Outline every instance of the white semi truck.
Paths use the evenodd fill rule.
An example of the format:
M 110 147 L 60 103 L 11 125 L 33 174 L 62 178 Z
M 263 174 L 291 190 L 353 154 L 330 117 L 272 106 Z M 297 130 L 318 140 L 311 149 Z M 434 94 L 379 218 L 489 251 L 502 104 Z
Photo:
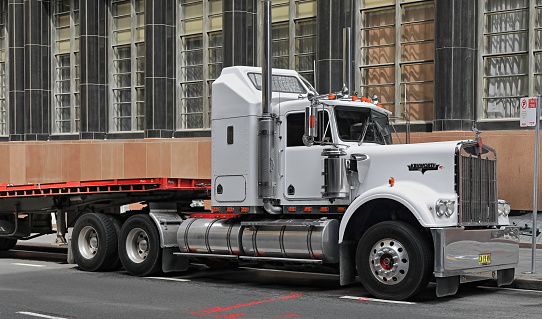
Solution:
M 374 296 L 391 299 L 407 299 L 422 291 L 434 278 L 438 297 L 454 294 L 460 283 L 495 278 L 500 286 L 512 283 L 518 260 L 518 231 L 508 221 L 509 205 L 497 198 L 496 152 L 478 138 L 474 140 L 417 144 L 392 144 L 388 111 L 364 99 L 344 93 L 320 95 L 294 70 L 273 70 L 269 107 L 262 107 L 262 87 L 266 81 L 259 67 L 228 67 L 213 85 L 212 142 L 212 180 L 155 179 L 100 181 L 31 186 L 8 185 L 0 189 L 0 235 L 0 249 L 9 249 L 20 239 L 28 239 L 31 233 L 44 233 L 51 210 L 67 213 L 70 225 L 76 217 L 71 239 L 70 255 L 82 270 L 93 271 L 116 269 L 122 265 L 132 275 L 145 276 L 160 272 L 186 270 L 193 260 L 216 266 L 260 263 L 318 265 L 337 270 L 341 284 L 353 283 L 357 274 L 366 289 Z M 119 205 L 147 200 L 147 209 L 118 215 Z M 205 212 L 187 204 L 205 199 L 212 198 L 212 210 Z
M 482 142 L 478 135 L 474 140 L 419 144 L 393 145 L 388 112 L 370 100 L 343 92 L 321 96 L 294 70 L 270 70 L 270 17 L 264 14 L 263 68 L 235 66 L 223 69 L 221 76 L 212 85 L 212 177 L 210 181 L 167 177 L 124 180 L 86 181 L 29 185 L 0 184 L 0 250 L 9 250 L 19 241 L 52 232 L 50 212 L 58 212 L 57 242 L 65 243 L 66 226 L 73 226 L 68 258 L 85 271 L 104 271 L 124 267 L 131 275 L 146 276 L 160 272 L 183 271 L 194 261 L 217 267 L 240 265 L 312 265 L 304 268 L 335 270 L 343 285 L 354 283 L 357 274 L 366 289 L 376 297 L 401 300 L 410 298 L 421 292 L 434 279 L 438 297 L 455 294 L 460 284 L 494 278 L 499 286 L 512 283 L 519 258 L 518 229 L 509 223 L 510 205 L 497 198 L 497 158 L 494 150 Z M 137 202 L 147 202 L 144 210 L 121 213 L 120 206 Z M 211 198 L 211 211 L 204 211 L 199 203 Z M 264 1 L 264 13 L 271 11 L 269 1 Z

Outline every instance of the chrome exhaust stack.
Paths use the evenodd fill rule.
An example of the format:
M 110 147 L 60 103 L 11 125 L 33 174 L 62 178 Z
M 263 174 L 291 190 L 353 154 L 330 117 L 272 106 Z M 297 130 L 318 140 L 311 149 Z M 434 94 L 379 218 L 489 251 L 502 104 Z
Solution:
M 271 64 L 272 60 L 271 51 L 271 1 L 267 0 L 262 0 L 262 19 L 263 23 L 262 50 L 262 115 L 259 120 L 258 134 L 259 138 L 258 149 L 258 196 L 263 199 L 264 205 L 264 209 L 271 214 L 278 214 L 282 212 L 281 208 L 273 205 L 272 201 L 275 199 L 275 188 L 276 184 L 275 177 L 275 171 L 276 167 L 275 162 L 275 120 L 271 114 L 272 78 L 272 73 Z

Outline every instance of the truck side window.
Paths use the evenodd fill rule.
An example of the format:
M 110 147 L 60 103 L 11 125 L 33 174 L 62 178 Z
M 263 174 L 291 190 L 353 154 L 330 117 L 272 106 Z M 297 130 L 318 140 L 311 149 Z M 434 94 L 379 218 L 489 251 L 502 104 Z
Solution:
M 304 134 L 305 117 L 304 113 L 294 113 L 288 114 L 286 120 L 287 124 L 286 133 L 287 147 L 296 146 L 304 146 L 302 138 Z M 316 144 L 320 144 L 323 142 L 332 143 L 331 127 L 330 126 L 328 113 L 324 111 L 318 111 L 318 135 L 316 139 Z M 322 141 L 322 136 L 324 137 Z

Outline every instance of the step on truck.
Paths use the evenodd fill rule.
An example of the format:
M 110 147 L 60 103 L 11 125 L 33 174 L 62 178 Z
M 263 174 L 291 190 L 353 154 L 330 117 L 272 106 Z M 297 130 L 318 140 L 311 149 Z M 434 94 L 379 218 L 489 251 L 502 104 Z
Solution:
M 415 144 L 392 144 L 391 113 L 378 105 L 378 101 L 349 94 L 347 88 L 338 93 L 319 95 L 309 83 L 295 71 L 270 68 L 269 18 L 264 19 L 264 57 L 261 68 L 236 66 L 223 69 L 212 90 L 212 138 L 211 180 L 197 180 L 167 177 L 135 180 L 112 180 L 30 185 L 0 184 L 0 250 L 8 250 L 21 240 L 52 232 L 51 211 L 57 214 L 57 244 L 65 243 L 66 226 L 72 227 L 68 258 L 84 271 L 107 271 L 122 267 L 130 274 L 140 276 L 187 270 L 191 262 L 204 263 L 211 267 L 279 265 L 336 272 L 342 285 L 354 283 L 357 275 L 367 291 L 379 298 L 402 300 L 416 296 L 434 279 L 437 296 L 454 295 L 461 283 L 495 279 L 500 286 L 512 283 L 519 258 L 518 229 L 509 223 L 510 204 L 497 198 L 497 158 L 495 150 L 484 144 L 478 133 L 473 140 Z M 145 202 L 143 210 L 120 212 L 124 204 Z M 201 202 L 211 200 L 210 211 Z M 266 0 L 264 13 L 271 8 Z

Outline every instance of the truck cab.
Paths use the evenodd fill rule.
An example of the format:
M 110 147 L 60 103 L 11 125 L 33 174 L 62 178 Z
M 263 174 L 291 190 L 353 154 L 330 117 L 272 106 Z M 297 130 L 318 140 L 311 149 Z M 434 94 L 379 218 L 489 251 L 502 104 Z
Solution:
M 369 99 L 350 95 L 345 91 L 320 96 L 296 71 L 272 69 L 272 94 L 269 114 L 262 110 L 261 72 L 259 68 L 237 66 L 224 69 L 213 85 L 212 200 L 213 212 L 237 219 L 225 242 L 237 241 L 242 249 L 229 249 L 220 253 L 237 254 L 240 260 L 277 258 L 284 262 L 320 262 L 338 267 L 342 284 L 352 283 L 357 273 L 366 288 L 375 296 L 391 299 L 406 299 L 420 292 L 432 276 L 436 279 L 438 296 L 454 294 L 461 283 L 496 277 L 499 285 L 511 283 L 519 257 L 517 228 L 510 226 L 508 218 L 509 204 L 497 198 L 496 152 L 477 137 L 472 140 L 416 144 L 393 144 L 389 120 L 391 113 Z M 180 249 L 188 255 L 190 230 L 186 227 L 179 242 Z M 287 247 L 297 246 L 295 255 Z M 213 249 L 207 246 L 206 253 L 213 255 Z M 317 245 L 313 240 L 313 235 L 320 238 Z

